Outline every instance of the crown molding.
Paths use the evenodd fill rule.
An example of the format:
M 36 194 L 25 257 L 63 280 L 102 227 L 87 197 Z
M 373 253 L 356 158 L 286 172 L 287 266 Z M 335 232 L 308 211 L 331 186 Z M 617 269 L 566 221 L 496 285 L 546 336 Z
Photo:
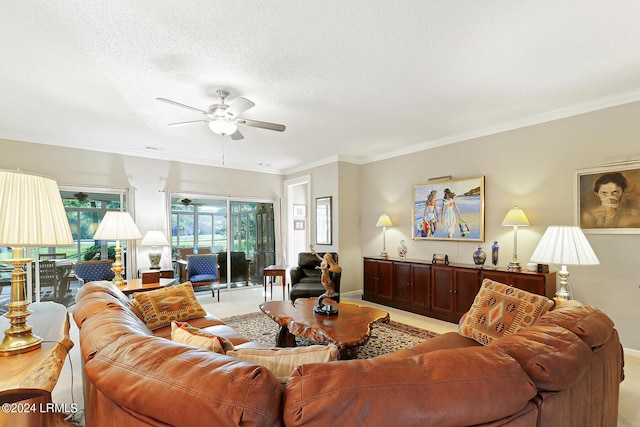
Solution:
M 468 132 L 427 141 L 413 146 L 387 152 L 383 154 L 368 157 L 360 161 L 359 164 L 365 164 L 409 154 L 451 144 L 496 134 L 575 116 L 640 101 L 640 90 L 636 90 L 605 97 L 574 105 L 570 107 L 559 109 L 481 129 Z

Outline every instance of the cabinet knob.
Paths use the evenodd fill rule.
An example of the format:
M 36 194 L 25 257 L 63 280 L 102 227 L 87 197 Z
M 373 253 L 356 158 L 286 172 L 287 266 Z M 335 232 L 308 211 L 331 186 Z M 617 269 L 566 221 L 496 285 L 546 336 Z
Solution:
M 408 282 L 407 281 L 406 286 L 412 286 L 412 283 Z

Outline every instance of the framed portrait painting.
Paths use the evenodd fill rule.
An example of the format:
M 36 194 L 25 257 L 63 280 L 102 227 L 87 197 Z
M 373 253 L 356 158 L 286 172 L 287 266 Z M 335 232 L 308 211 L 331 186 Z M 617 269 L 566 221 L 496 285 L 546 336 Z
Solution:
M 412 238 L 416 240 L 431 239 L 435 240 L 484 241 L 484 176 L 475 178 L 446 180 L 414 185 L 413 190 L 412 223 Z
M 636 162 L 622 165 L 618 165 L 579 170 L 575 172 L 575 183 L 576 195 L 574 199 L 574 210 L 575 222 L 585 233 L 598 234 L 640 234 L 640 163 Z

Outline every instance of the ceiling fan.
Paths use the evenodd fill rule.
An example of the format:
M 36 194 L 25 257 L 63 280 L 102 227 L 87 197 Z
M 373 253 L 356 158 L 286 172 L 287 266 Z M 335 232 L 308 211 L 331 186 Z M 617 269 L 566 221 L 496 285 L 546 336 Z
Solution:
M 164 98 L 155 98 L 159 101 L 202 113 L 207 117 L 203 119 L 174 123 L 170 123 L 169 126 L 174 126 L 183 125 L 201 122 L 206 122 L 212 131 L 217 134 L 225 136 L 229 134 L 232 140 L 239 140 L 244 138 L 238 129 L 238 125 L 243 125 L 281 132 L 285 130 L 285 125 L 240 118 L 239 115 L 256 105 L 251 101 L 242 97 L 237 98 L 232 104 L 225 104 L 225 101 L 229 95 L 229 91 L 223 90 L 215 91 L 220 98 L 220 103 L 212 104 L 207 111 L 203 110 Z

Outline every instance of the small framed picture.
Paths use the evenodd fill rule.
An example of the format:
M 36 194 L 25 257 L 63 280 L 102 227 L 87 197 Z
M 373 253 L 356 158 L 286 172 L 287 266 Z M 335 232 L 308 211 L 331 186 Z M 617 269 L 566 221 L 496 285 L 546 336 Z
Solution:
M 305 220 L 294 220 L 294 230 L 298 231 L 301 230 L 305 230 Z
M 585 233 L 596 234 L 640 234 L 640 162 L 621 165 L 606 166 L 595 168 L 579 170 L 575 172 L 575 184 L 574 211 L 575 222 Z
M 294 204 L 293 207 L 293 215 L 296 217 L 305 217 L 306 215 L 306 206 L 304 205 L 298 205 Z

